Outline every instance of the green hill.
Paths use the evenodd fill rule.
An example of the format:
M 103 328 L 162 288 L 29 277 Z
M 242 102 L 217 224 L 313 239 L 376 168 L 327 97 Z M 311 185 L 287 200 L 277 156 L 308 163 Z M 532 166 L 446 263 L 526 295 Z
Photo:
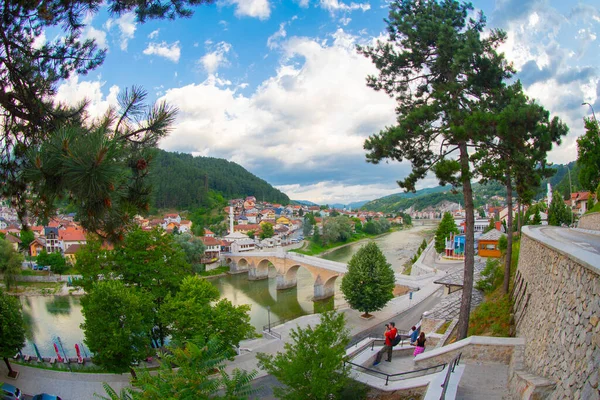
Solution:
M 398 193 L 374 200 L 361 207 L 361 209 L 372 211 L 393 212 L 403 211 L 411 207 L 418 211 L 420 211 L 430 206 L 435 207 L 442 201 L 446 201 L 464 204 L 464 200 L 462 192 L 454 193 L 450 192 L 450 186 L 439 186 L 435 187 L 418 190 L 414 193 Z M 558 191 L 567 199 L 569 195 L 569 169 L 570 171 L 572 192 L 574 192 L 582 189 L 578 179 L 578 167 L 575 161 L 566 165 L 558 164 L 550 167 L 555 170 L 554 175 L 543 181 L 538 189 L 536 196 L 537 200 L 543 199 L 546 195 L 547 191 L 547 183 L 551 184 L 554 191 Z M 474 183 L 473 187 L 475 207 L 479 207 L 485 204 L 491 197 L 495 196 L 506 197 L 506 191 L 504 186 L 496 182 L 491 182 L 487 184 Z
M 209 201 L 209 191 L 215 191 L 227 199 L 250 196 L 255 196 L 257 200 L 285 204 L 290 202 L 288 196 L 273 187 L 265 181 L 252 174 L 236 163 L 222 159 L 207 157 L 194 157 L 189 154 L 168 152 L 159 149 L 151 163 L 150 180 L 153 190 L 153 207 L 161 208 L 190 209 L 206 205 Z

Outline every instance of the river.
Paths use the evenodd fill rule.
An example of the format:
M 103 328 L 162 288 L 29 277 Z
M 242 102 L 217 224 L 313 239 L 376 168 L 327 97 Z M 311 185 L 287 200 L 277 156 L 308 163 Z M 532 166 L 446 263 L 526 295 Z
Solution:
M 234 305 L 247 304 L 251 305 L 250 318 L 252 324 L 259 333 L 270 320 L 272 324 L 278 321 L 292 319 L 304 315 L 331 309 L 346 304 L 339 288 L 342 279 L 336 281 L 335 297 L 319 302 L 312 302 L 314 280 L 310 273 L 303 268 L 298 269 L 297 287 L 281 291 L 276 291 L 275 270 L 272 266 L 269 272 L 270 278 L 259 281 L 249 281 L 246 274 L 231 275 L 211 279 L 212 283 L 220 290 L 221 296 L 230 300 Z M 60 337 L 66 354 L 71 357 L 75 356 L 74 343 L 82 344 L 83 334 L 79 327 L 83 320 L 79 298 L 72 296 L 32 296 L 22 298 L 23 309 L 27 330 L 27 344 L 23 351 L 25 354 L 36 355 L 31 344 L 35 342 L 44 357 L 55 356 L 53 344 Z M 417 227 L 409 230 L 393 232 L 374 239 L 396 272 L 401 272 L 405 261 L 411 257 L 423 239 L 425 230 L 431 227 Z M 347 262 L 364 243 L 355 243 L 330 252 L 322 257 L 334 261 Z

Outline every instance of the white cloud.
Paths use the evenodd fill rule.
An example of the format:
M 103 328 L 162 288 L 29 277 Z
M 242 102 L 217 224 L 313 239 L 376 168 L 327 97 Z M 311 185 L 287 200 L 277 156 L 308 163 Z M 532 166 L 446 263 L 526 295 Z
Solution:
M 110 31 L 112 27 L 116 25 L 120 32 L 120 46 L 121 50 L 126 51 L 128 46 L 128 41 L 133 38 L 136 30 L 135 13 L 133 12 L 129 12 L 122 15 L 116 20 L 112 19 L 107 19 L 105 26 Z
M 345 12 L 357 10 L 362 10 L 363 12 L 369 10 L 371 7 L 369 3 L 356 3 L 352 2 L 349 4 L 344 3 L 337 0 L 320 0 L 320 7 L 327 10 L 331 13 L 340 12 Z
M 351 18 L 345 17 L 344 17 L 339 20 L 339 21 L 342 25 L 346 26 L 351 22 Z
M 178 41 L 169 45 L 164 41 L 160 43 L 149 43 L 147 48 L 143 52 L 143 54 L 148 55 L 155 55 L 166 58 L 176 63 L 178 62 L 181 54 L 180 46 Z
M 95 40 L 95 41 L 99 48 L 103 48 L 104 49 L 108 48 L 107 35 L 105 31 L 97 29 L 92 26 L 88 26 L 84 31 L 82 35 L 83 40 L 91 39 Z
M 152 31 L 147 37 L 151 39 L 155 39 L 159 35 L 160 29 L 155 29 L 157 30 Z
M 235 15 L 238 17 L 249 17 L 258 18 L 262 20 L 270 18 L 271 8 L 269 0 L 223 0 L 223 4 L 235 6 Z M 227 26 L 225 23 L 225 27 Z
M 271 49 L 277 48 L 279 45 L 279 40 L 285 38 L 287 34 L 285 28 L 286 23 L 281 23 L 280 26 L 279 30 L 270 36 L 267 40 L 267 46 Z
M 361 200 L 373 199 L 401 192 L 399 187 L 393 182 L 387 185 L 374 184 L 354 185 L 346 185 L 337 181 L 322 181 L 314 184 L 306 185 L 294 184 L 277 186 L 277 188 L 289 196 L 291 199 L 312 201 L 318 204 L 337 203 L 347 204 L 354 201 Z
M 216 48 L 215 50 L 206 54 L 199 60 L 199 64 L 205 69 L 208 74 L 213 74 L 221 67 L 229 65 L 229 62 L 226 55 L 231 49 L 231 44 L 224 42 L 220 42 L 215 46 Z
M 310 0 L 297 0 L 298 3 L 300 7 L 305 8 L 307 8 L 309 5 Z
M 65 82 L 58 87 L 55 99 L 56 101 L 70 105 L 75 105 L 86 99 L 90 101 L 87 110 L 90 117 L 94 119 L 100 117 L 108 110 L 109 106 L 114 106 L 118 105 L 117 96 L 119 92 L 119 87 L 114 85 L 109 88 L 109 94 L 105 97 L 101 91 L 105 83 L 100 81 L 79 81 L 79 75 L 73 75 Z
M 35 37 L 33 43 L 32 42 L 32 47 L 35 49 L 40 49 L 45 45 L 47 41 L 45 33 L 45 31 L 42 31 L 40 35 Z
M 363 145 L 365 138 L 395 121 L 394 100 L 365 86 L 365 77 L 376 71 L 370 61 L 355 51 L 355 38 L 338 29 L 329 45 L 323 44 L 321 40 L 293 37 L 282 45 L 283 56 L 275 74 L 263 81 L 253 93 L 247 96 L 236 92 L 236 87 L 222 84 L 215 76 L 210 76 L 205 82 L 168 90 L 162 99 L 179 108 L 180 112 L 172 134 L 160 144 L 165 149 L 205 154 L 215 157 L 222 157 L 239 163 L 260 176 L 266 177 L 260 170 L 272 172 L 307 172 L 321 175 L 320 180 L 329 180 L 334 175 L 352 179 L 357 175 L 345 173 L 355 168 L 361 168 L 365 165 Z M 380 182 L 375 176 L 363 179 Z M 303 59 L 305 63 L 298 65 L 298 59 Z

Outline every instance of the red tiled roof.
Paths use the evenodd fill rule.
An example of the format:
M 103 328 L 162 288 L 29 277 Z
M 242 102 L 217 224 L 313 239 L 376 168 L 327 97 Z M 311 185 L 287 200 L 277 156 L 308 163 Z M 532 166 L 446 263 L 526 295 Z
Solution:
M 213 237 L 202 236 L 200 238 L 206 247 L 207 246 L 212 246 L 221 245 L 221 241 Z
M 84 245 L 78 244 L 74 244 L 70 246 L 69 246 L 65 252 L 63 253 L 68 254 L 74 254 Z
M 81 230 L 72 228 L 67 229 L 59 231 L 59 238 L 64 241 L 86 241 L 85 234 L 85 232 Z

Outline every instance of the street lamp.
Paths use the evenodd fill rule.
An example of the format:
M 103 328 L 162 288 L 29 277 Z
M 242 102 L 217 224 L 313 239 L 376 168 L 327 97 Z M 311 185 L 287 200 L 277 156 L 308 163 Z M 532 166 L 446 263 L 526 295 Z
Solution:
M 271 310 L 270 306 L 267 306 L 266 308 L 268 312 L 268 330 L 270 334 L 271 331 L 270 314 L 270 310 Z
M 582 105 L 583 107 L 583 105 L 587 105 L 591 108 L 593 116 L 593 117 L 597 124 L 597 121 L 593 107 L 591 104 L 587 102 L 583 102 Z

